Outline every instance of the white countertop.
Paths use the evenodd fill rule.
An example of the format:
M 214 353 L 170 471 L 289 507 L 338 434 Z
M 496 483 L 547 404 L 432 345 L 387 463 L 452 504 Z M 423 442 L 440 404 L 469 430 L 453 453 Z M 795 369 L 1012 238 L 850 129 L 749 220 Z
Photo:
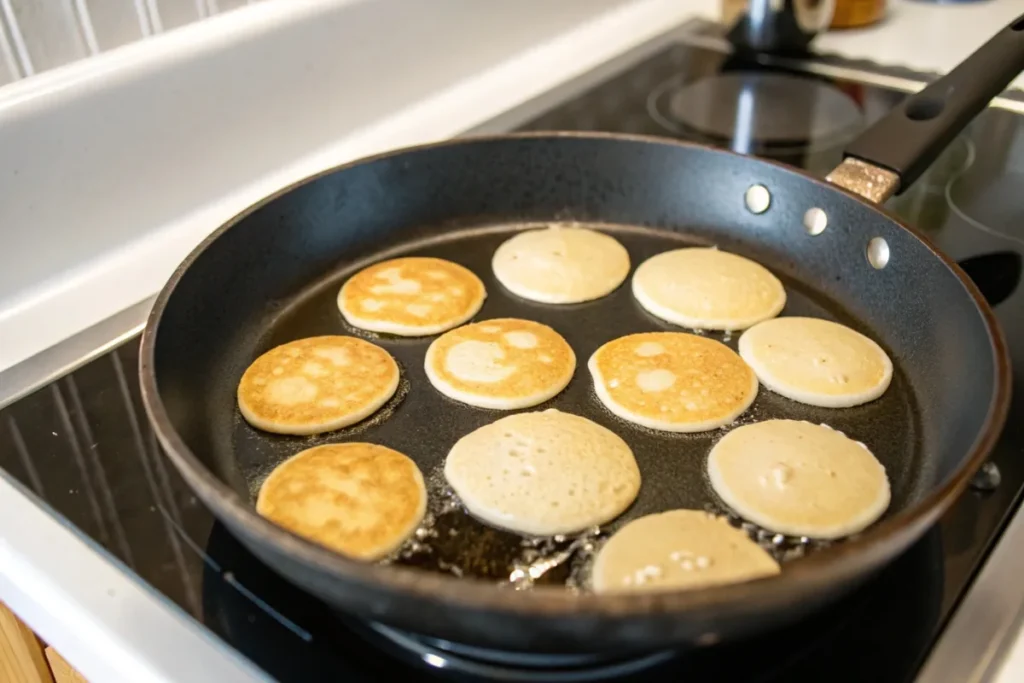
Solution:
M 938 3 L 919 0 L 889 0 L 888 18 L 876 25 L 862 29 L 828 32 L 815 42 L 816 49 L 858 59 L 867 59 L 890 66 L 901 66 L 920 71 L 947 72 L 983 43 L 1000 28 L 1024 14 L 1024 0 L 990 0 L 978 2 Z M 1013 85 L 1024 89 L 1024 75 L 1020 75 Z
M 450 137 L 533 97 L 682 22 L 696 10 L 710 11 L 705 0 L 691 7 L 678 0 L 579 0 L 482 3 L 472 0 L 279 0 L 260 3 L 0 89 L 0 203 L 7 240 L 0 262 L 0 370 L 157 291 L 186 253 L 221 222 L 274 190 L 329 167 L 386 149 Z
M 717 17 L 718 0 L 565 0 L 558 2 L 481 3 L 470 0 L 270 0 L 0 89 L 0 199 L 5 246 L 0 259 L 0 371 L 154 293 L 188 251 L 221 222 L 273 190 L 322 169 L 381 150 L 445 138 L 488 119 L 694 16 Z M 886 21 L 870 29 L 825 34 L 817 41 L 820 50 L 932 71 L 948 69 L 1022 9 L 1021 0 L 945 5 L 896 0 Z
M 513 3 L 482 3 L 475 0 L 270 0 L 0 89 L 0 225 L 5 243 L 0 254 L 0 371 L 155 293 L 184 254 L 223 221 L 268 193 L 319 170 L 385 149 L 445 138 L 467 130 L 697 16 L 716 18 L 718 0 L 523 0 Z M 187 654 L 169 657 L 165 647 L 203 648 L 201 633 L 154 639 L 151 629 L 188 630 L 187 618 L 156 620 L 151 613 L 160 603 L 145 591 L 128 591 L 107 559 L 47 516 L 32 514 L 31 503 L 0 476 L 0 596 L 90 679 L 108 681 L 179 680 L 190 673 Z M 819 50 L 929 71 L 945 71 L 1024 9 L 1021 0 L 994 0 L 979 4 L 941 5 L 895 1 L 889 20 L 877 27 L 822 36 Z M 81 560 L 53 559 L 58 548 Z M 245 667 L 227 662 L 240 678 L 245 678 Z M 19 534 L 3 526 L 18 518 Z

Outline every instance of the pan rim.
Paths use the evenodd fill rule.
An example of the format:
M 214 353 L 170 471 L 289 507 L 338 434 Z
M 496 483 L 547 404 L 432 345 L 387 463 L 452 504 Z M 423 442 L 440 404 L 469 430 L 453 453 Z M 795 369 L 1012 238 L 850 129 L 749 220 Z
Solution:
M 524 615 L 629 617 L 700 610 L 753 600 L 778 604 L 815 595 L 836 582 L 850 583 L 891 559 L 893 553 L 884 549 L 884 540 L 912 527 L 915 539 L 944 512 L 965 488 L 999 438 L 1009 411 L 1012 379 L 1010 360 L 1003 333 L 994 313 L 980 291 L 957 263 L 936 248 L 930 239 L 885 208 L 801 170 L 771 160 L 749 157 L 727 150 L 655 136 L 597 132 L 532 131 L 497 135 L 472 136 L 400 148 L 346 162 L 291 183 L 236 214 L 202 240 L 175 269 L 155 300 L 142 335 L 139 365 L 141 396 L 148 418 L 164 451 L 197 494 L 223 518 L 270 542 L 279 551 L 340 579 L 459 608 Z M 838 192 L 876 212 L 917 239 L 956 276 L 976 305 L 987 331 L 994 359 L 994 389 L 982 428 L 959 471 L 914 504 L 875 525 L 856 537 L 809 555 L 777 575 L 743 583 L 718 586 L 695 591 L 671 591 L 634 594 L 575 593 L 556 586 L 538 586 L 530 591 L 501 591 L 494 585 L 406 567 L 359 562 L 312 543 L 266 520 L 199 460 L 173 427 L 157 386 L 154 359 L 160 320 L 180 281 L 205 250 L 227 231 L 259 209 L 287 193 L 327 175 L 361 165 L 413 152 L 516 139 L 563 139 L 567 138 L 670 146 L 743 158 L 744 163 L 776 168 L 828 191 Z

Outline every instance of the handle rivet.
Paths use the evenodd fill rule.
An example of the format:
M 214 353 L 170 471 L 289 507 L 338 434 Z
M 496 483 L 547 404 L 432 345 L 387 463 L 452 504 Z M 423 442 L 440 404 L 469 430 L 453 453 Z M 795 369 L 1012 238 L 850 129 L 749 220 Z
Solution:
M 805 212 L 803 219 L 803 224 L 808 234 L 813 235 L 819 235 L 826 229 L 828 221 L 826 213 L 820 208 L 816 207 L 812 207 Z
M 869 241 L 867 248 L 867 258 L 872 267 L 878 270 L 884 269 L 888 264 L 890 257 L 890 251 L 889 246 L 885 239 L 879 237 L 875 237 Z
M 771 200 L 771 195 L 767 188 L 759 184 L 750 186 L 745 193 L 745 203 L 748 210 L 755 214 L 762 214 L 769 208 Z
M 996 489 L 1001 482 L 1001 474 L 996 464 L 992 462 L 985 462 L 972 479 L 970 484 L 972 488 L 981 491 L 991 491 Z

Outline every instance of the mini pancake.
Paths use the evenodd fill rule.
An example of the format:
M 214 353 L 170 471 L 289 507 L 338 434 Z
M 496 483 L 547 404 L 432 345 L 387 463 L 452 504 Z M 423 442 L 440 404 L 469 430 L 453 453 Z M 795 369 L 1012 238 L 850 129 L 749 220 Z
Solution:
M 591 229 L 554 224 L 548 228 L 521 232 L 501 244 L 492 258 L 492 266 L 496 279 L 512 293 L 527 300 L 552 304 L 571 304 L 597 299 L 607 295 L 622 284 L 631 268 L 627 250 L 613 237 Z
M 348 323 L 360 329 L 403 336 L 425 336 L 439 333 L 464 323 L 479 311 L 486 296 L 484 285 L 474 273 L 460 265 L 442 259 L 422 257 L 405 257 L 377 263 L 358 272 L 347 281 L 340 290 L 337 302 L 342 315 Z
M 740 516 L 768 530 L 782 534 L 820 539 L 835 539 L 859 532 L 874 522 L 884 513 L 890 502 L 890 488 L 885 469 L 865 446 L 826 426 L 791 420 L 771 420 L 737 428 L 726 435 L 711 450 L 708 461 L 708 473 L 713 488 L 720 498 Z
M 633 294 L 642 307 L 655 316 L 671 323 L 695 329 L 740 330 L 780 314 L 786 302 L 785 289 L 779 280 L 763 266 L 744 257 L 712 248 L 684 248 L 661 253 L 652 257 L 638 267 L 632 279 Z
M 739 354 L 753 369 L 760 380 L 769 390 L 800 403 L 829 408 L 851 407 L 875 400 L 885 392 L 891 381 L 894 366 L 885 351 L 871 339 L 841 324 L 821 319 L 800 317 L 785 317 L 761 322 L 743 333 L 738 342 Z
M 742 531 L 731 526 L 725 519 L 698 510 L 675 510 L 642 517 L 631 522 L 614 534 L 597 554 L 592 571 L 592 587 L 596 593 L 684 590 L 724 584 L 743 582 L 780 573 L 780 568 L 776 561 Z
M 696 432 L 714 429 L 730 423 L 746 410 L 756 397 L 758 385 L 756 376 L 737 354 L 722 343 L 692 334 L 671 332 L 655 332 L 629 335 L 608 342 L 595 351 L 588 363 L 598 398 L 611 412 L 625 420 L 653 429 L 672 432 Z
M 302 451 L 276 467 L 262 485 L 257 498 L 257 512 L 271 521 L 307 539 L 352 558 L 370 561 L 382 558 L 399 547 L 413 532 L 424 518 L 427 495 L 422 473 L 410 458 L 390 448 L 368 443 L 344 443 L 319 446 Z
M 320 336 L 293 341 L 274 348 L 257 358 L 244 373 L 237 388 L 237 399 L 241 414 L 248 423 L 261 430 L 282 434 L 303 435 L 317 434 L 351 425 L 371 415 L 393 396 L 398 386 L 399 372 L 397 364 L 387 351 L 364 340 L 345 336 Z
M 535 322 L 517 319 L 494 319 L 461 327 L 446 333 L 432 343 L 425 354 L 425 370 L 430 383 L 445 396 L 477 407 L 505 410 L 535 406 L 553 397 L 565 388 L 574 373 L 576 362 L 574 352 L 565 340 L 552 328 Z
M 613 432 L 585 418 L 551 409 L 545 411 L 515 414 L 486 425 L 459 439 L 448 454 L 444 468 L 445 478 L 471 514 L 489 525 L 524 534 L 540 536 L 572 533 L 610 521 L 626 510 L 636 497 L 640 487 L 640 473 L 630 447 Z

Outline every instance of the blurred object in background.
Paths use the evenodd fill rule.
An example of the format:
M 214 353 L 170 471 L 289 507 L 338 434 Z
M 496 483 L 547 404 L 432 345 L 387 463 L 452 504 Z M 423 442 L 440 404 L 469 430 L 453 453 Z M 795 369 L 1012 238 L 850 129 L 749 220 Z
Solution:
M 249 4 L 254 4 L 261 0 L 0 0 L 0 85 L 42 72 L 122 45 Z
M 867 26 L 880 20 L 885 16 L 887 1 L 883 0 L 835 0 L 835 7 L 831 23 L 831 28 L 836 29 L 855 28 Z
M 806 51 L 810 42 L 829 26 L 836 0 L 722 0 L 722 21 L 728 28 L 728 38 L 737 50 L 742 51 L 778 54 L 798 54 Z

